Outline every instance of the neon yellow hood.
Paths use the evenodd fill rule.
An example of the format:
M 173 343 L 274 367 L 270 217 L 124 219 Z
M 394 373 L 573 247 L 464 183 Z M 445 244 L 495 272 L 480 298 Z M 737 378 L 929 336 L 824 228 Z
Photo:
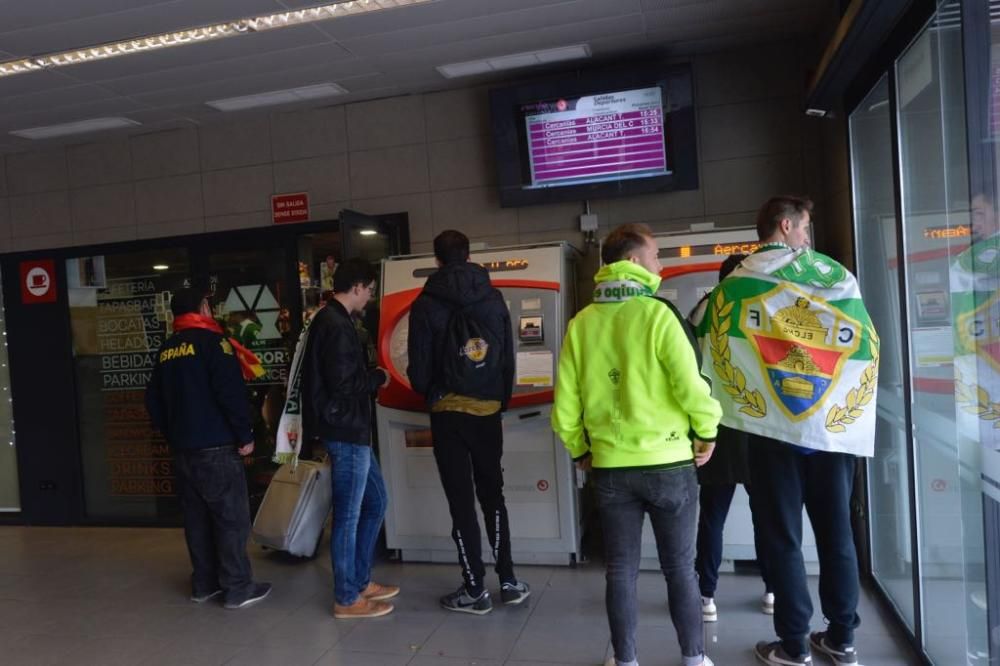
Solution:
M 659 288 L 662 278 L 639 265 L 628 260 L 623 260 L 611 264 L 603 265 L 595 275 L 594 280 L 599 286 L 614 282 L 628 282 L 635 283 L 645 291 L 647 295 L 654 295 Z

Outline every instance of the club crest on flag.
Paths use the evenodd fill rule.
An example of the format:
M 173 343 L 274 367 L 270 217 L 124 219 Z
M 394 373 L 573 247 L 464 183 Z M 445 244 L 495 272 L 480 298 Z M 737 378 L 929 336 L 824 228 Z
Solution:
M 960 351 L 968 353 L 975 353 L 995 370 L 1000 372 L 1000 292 L 995 292 L 988 300 L 981 305 L 958 315 L 956 319 L 956 325 Z
M 845 362 L 860 349 L 862 334 L 862 324 L 831 306 L 824 300 L 789 283 L 782 283 L 762 295 L 744 301 L 739 324 L 740 329 L 754 351 L 771 394 L 787 418 L 794 422 L 805 420 L 822 407 L 839 378 Z

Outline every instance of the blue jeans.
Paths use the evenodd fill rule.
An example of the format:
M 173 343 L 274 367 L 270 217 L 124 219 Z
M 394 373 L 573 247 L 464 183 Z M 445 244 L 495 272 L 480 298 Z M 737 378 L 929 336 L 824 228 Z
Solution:
M 667 469 L 594 469 L 594 479 L 604 538 L 606 566 L 606 605 L 616 661 L 627 663 L 636 660 L 636 633 L 638 618 L 636 587 L 639 569 L 644 515 L 648 512 L 656 542 L 661 568 L 667 582 L 669 607 L 685 663 L 699 663 L 705 651 L 698 583 L 694 566 L 698 486 L 694 465 Z
M 354 604 L 370 581 L 375 546 L 383 521 L 387 504 L 387 495 L 379 466 L 369 445 L 324 440 L 331 464 L 333 518 L 331 553 L 334 577 L 334 595 L 337 605 L 346 606 Z

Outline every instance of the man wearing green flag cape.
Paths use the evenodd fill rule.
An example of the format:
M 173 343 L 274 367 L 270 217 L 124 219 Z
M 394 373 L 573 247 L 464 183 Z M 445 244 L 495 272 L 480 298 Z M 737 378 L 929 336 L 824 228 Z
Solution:
M 787 666 L 811 663 L 810 646 L 839 665 L 857 664 L 853 633 L 860 623 L 857 611 L 859 592 L 858 564 L 849 516 L 856 458 L 873 456 L 879 341 L 854 278 L 839 262 L 810 249 L 809 230 L 812 201 L 784 195 L 767 201 L 757 214 L 757 232 L 762 245 L 713 290 L 706 315 L 697 330 L 704 356 L 702 369 L 723 409 L 722 423 L 750 434 L 750 465 L 766 561 L 774 568 L 775 624 L 778 641 L 757 643 L 754 654 L 760 663 Z M 821 607 L 829 625 L 827 631 L 809 634 L 812 607 L 801 549 L 803 504 L 809 513 L 819 553 Z

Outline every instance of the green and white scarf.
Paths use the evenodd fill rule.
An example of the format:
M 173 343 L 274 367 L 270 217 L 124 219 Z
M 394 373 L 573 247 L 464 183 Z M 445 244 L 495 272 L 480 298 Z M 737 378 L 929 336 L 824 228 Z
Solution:
M 793 250 L 781 243 L 765 245 L 746 259 L 710 294 L 706 314 L 697 328 L 704 357 L 702 371 L 712 382 L 713 396 L 722 403 L 726 426 L 816 450 L 872 457 L 874 447 L 879 341 L 854 277 L 835 260 L 808 248 Z
M 305 324 L 296 344 L 290 369 L 285 404 L 279 422 L 276 439 L 275 453 L 272 459 L 275 463 L 282 464 L 291 463 L 296 466 L 303 437 L 302 426 L 302 416 L 301 383 L 302 379 L 301 366 L 308 339 L 308 333 L 312 318 Z

